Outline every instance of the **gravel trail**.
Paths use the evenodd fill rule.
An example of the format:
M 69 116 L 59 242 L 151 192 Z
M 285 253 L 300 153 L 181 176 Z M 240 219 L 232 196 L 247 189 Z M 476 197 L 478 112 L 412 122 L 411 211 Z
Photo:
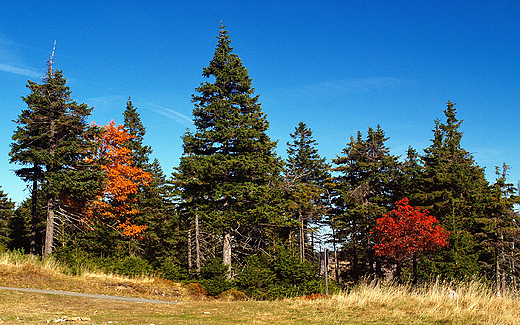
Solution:
M 70 296 L 91 298 L 100 299 L 104 299 L 124 301 L 131 302 L 143 303 L 166 304 L 175 304 L 179 302 L 140 298 L 129 297 L 115 296 L 106 295 L 92 294 L 65 291 L 47 290 L 23 288 L 0 287 L 0 291 L 1 290 L 22 291 L 27 292 L 47 294 L 65 295 Z

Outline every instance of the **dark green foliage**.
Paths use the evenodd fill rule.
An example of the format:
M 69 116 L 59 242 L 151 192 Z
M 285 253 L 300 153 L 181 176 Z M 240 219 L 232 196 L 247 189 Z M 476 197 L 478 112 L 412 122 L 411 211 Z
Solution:
M 514 194 L 518 191 L 512 184 L 507 182 L 508 171 L 510 167 L 505 164 L 501 168 L 497 167 L 495 172 L 497 177 L 495 183 L 491 185 L 491 198 L 487 208 L 486 217 L 475 220 L 480 225 L 480 230 L 475 235 L 480 244 L 481 248 L 480 259 L 481 272 L 485 274 L 488 279 L 494 279 L 498 290 L 502 291 L 508 286 L 516 284 L 520 271 L 514 266 L 519 264 L 520 260 L 520 252 L 518 243 L 520 239 L 520 226 L 518 215 L 514 210 L 514 205 L 518 203 L 520 198 Z
M 195 282 L 198 283 L 204 287 L 208 295 L 216 297 L 220 295 L 223 292 L 228 290 L 232 288 L 232 283 L 227 279 L 227 275 L 228 267 L 222 263 L 221 259 L 216 258 L 209 261 L 202 267 L 201 273 L 199 277 Z
M 329 171 L 330 165 L 326 163 L 326 159 L 319 156 L 317 148 L 316 149 L 317 144 L 312 135 L 312 131 L 305 123 L 300 122 L 294 133 L 290 134 L 293 141 L 292 143 L 288 142 L 286 169 L 289 178 L 294 179 L 298 182 L 310 184 L 323 184 L 329 176 Z
M 66 272 L 76 275 L 80 275 L 83 271 L 111 273 L 119 275 L 132 277 L 139 276 L 151 276 L 154 268 L 145 260 L 139 257 L 131 256 L 123 256 L 119 257 L 113 256 L 109 256 L 101 257 L 90 254 L 77 247 L 69 246 L 56 248 L 55 258 L 66 266 Z
M 261 253 L 249 256 L 246 261 L 246 265 L 235 281 L 237 287 L 255 299 L 273 299 L 308 295 L 318 293 L 325 294 L 325 287 L 323 279 L 318 276 L 318 271 L 315 266 L 306 261 L 301 262 L 298 253 L 295 249 L 281 245 L 277 245 L 267 253 Z
M 415 149 L 409 147 L 407 153 L 405 161 L 400 165 L 401 172 L 396 189 L 395 197 L 399 199 L 405 198 L 409 198 L 411 206 L 415 206 L 419 204 L 416 198 L 422 187 L 421 180 L 423 169 L 419 155 Z
M 318 153 L 316 141 L 312 138 L 312 131 L 302 122 L 300 122 L 294 133 L 289 135 L 294 139 L 293 143 L 287 143 L 288 147 L 287 151 L 288 155 L 287 162 L 285 168 L 285 187 L 286 193 L 287 209 L 292 216 L 292 220 L 297 226 L 290 230 L 288 237 L 292 237 L 292 231 L 296 232 L 299 243 L 300 257 L 301 261 L 305 260 L 307 252 L 313 253 L 308 240 L 308 233 L 311 227 L 317 228 L 327 210 L 328 200 L 327 193 L 324 184 L 327 178 L 330 177 L 329 170 L 330 166 L 325 162 L 325 158 L 321 158 Z
M 449 278 L 462 278 L 476 275 L 480 273 L 479 260 L 483 251 L 476 234 L 480 231 L 479 219 L 488 217 L 486 210 L 490 203 L 490 187 L 485 178 L 484 170 L 475 163 L 471 154 L 461 147 L 462 132 L 458 131 L 462 122 L 457 119 L 454 104 L 448 101 L 444 113 L 446 117 L 446 122 L 435 121 L 434 137 L 430 146 L 422 157 L 424 164 L 424 169 L 420 191 L 416 196 L 421 205 L 429 209 L 432 215 L 437 217 L 444 229 L 450 231 L 449 247 L 436 254 L 429 260 L 421 264 L 426 267 L 422 271 L 426 274 L 432 273 L 441 274 Z
M 23 98 L 29 108 L 22 111 L 16 122 L 18 126 L 12 138 L 14 142 L 11 145 L 10 162 L 31 167 L 24 167 L 16 171 L 19 177 L 27 181 L 41 182 L 47 206 L 47 224 L 44 256 L 50 254 L 53 250 L 55 215 L 58 210 L 65 213 L 61 214 L 66 217 L 69 212 L 80 210 L 83 204 L 96 194 L 101 184 L 101 172 L 85 160 L 91 156 L 95 147 L 94 136 L 98 130 L 87 124 L 86 117 L 90 115 L 91 109 L 85 104 L 78 104 L 71 99 L 71 93 L 61 71 L 52 71 L 52 58 L 47 69 L 47 74 L 42 85 L 28 80 L 28 88 L 32 91 L 29 95 Z M 33 189 L 39 188 L 33 185 Z
M 137 109 L 129 99 L 125 110 L 123 114 L 124 118 L 124 127 L 133 138 L 128 142 L 127 146 L 132 152 L 133 162 L 135 166 L 141 168 L 152 175 L 152 179 L 149 185 L 141 188 L 133 197 L 135 200 L 134 206 L 139 212 L 134 218 L 136 223 L 148 226 L 144 233 L 144 238 L 138 243 L 142 250 L 141 256 L 154 264 L 156 260 L 165 258 L 176 252 L 177 260 L 181 254 L 185 250 L 181 243 L 182 237 L 179 226 L 179 220 L 173 206 L 169 201 L 169 192 L 166 186 L 166 180 L 157 158 L 150 163 L 151 147 L 143 144 L 144 138 L 146 134 L 146 129 L 142 123 Z
M 0 249 L 3 249 L 7 248 L 10 242 L 10 236 L 13 230 L 20 228 L 12 224 L 13 220 L 14 210 L 14 202 L 11 201 L 4 192 L 0 188 Z M 25 229 L 22 227 L 23 231 Z M 23 234 L 23 232 L 20 233 Z
M 176 258 L 163 258 L 160 262 L 160 267 L 159 265 L 158 270 L 163 278 L 174 281 L 184 281 L 188 279 L 187 269 L 182 265 L 180 265 Z
M 153 269 L 151 265 L 145 260 L 139 257 L 127 256 L 117 259 L 105 259 L 105 264 L 104 269 L 108 272 L 120 275 L 129 276 L 143 276 L 150 275 Z
M 378 126 L 376 130 L 369 128 L 367 138 L 364 140 L 360 131 L 356 138 L 352 137 L 340 156 L 332 160 L 335 166 L 332 170 L 336 174 L 328 185 L 332 195 L 331 224 L 335 231 L 336 237 L 343 242 L 345 253 L 352 262 L 349 272 L 349 276 L 356 280 L 365 275 L 374 274 L 381 276 L 381 261 L 375 255 L 372 247 L 374 243 L 370 231 L 375 226 L 377 218 L 381 217 L 390 210 L 392 204 L 398 200 L 398 182 L 400 174 L 400 166 L 396 157 L 390 154 L 389 150 L 385 145 L 386 140 L 384 131 Z
M 232 255 L 239 257 L 239 261 L 246 255 L 267 244 L 266 232 L 279 222 L 281 213 L 278 202 L 279 198 L 276 185 L 281 169 L 281 162 L 274 152 L 276 144 L 266 134 L 269 125 L 252 87 L 252 81 L 238 56 L 232 52 L 231 41 L 226 30 L 221 26 L 214 55 L 208 67 L 203 68 L 203 77 L 212 78 L 212 82 L 204 82 L 196 89 L 197 95 L 191 96 L 195 106 L 193 111 L 195 132 L 187 132 L 183 137 L 184 152 L 173 179 L 182 199 L 181 208 L 187 224 L 193 230 L 196 213 L 200 219 L 200 225 L 206 235 L 211 236 L 211 241 L 222 243 L 226 237 L 235 242 L 242 240 L 249 245 L 233 245 L 233 249 L 243 250 Z M 231 265 L 230 256 L 225 253 L 222 259 Z

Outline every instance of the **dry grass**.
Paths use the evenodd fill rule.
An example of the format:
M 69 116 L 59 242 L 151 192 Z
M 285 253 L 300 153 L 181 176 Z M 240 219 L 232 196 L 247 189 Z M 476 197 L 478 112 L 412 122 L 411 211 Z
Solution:
M 56 263 L 34 260 L 13 262 L 0 255 L 0 286 L 14 286 L 115 295 L 183 301 L 174 305 L 125 302 L 97 299 L 22 292 L 0 291 L 0 324 L 41 324 L 65 316 L 86 318 L 85 324 L 155 324 L 520 324 L 520 299 L 510 292 L 497 296 L 489 288 L 477 282 L 455 284 L 457 297 L 449 296 L 449 284 L 435 283 L 416 288 L 387 284 L 364 283 L 353 288 L 347 293 L 325 297 L 320 296 L 272 301 L 235 301 L 202 299 L 188 295 L 187 290 L 180 285 L 167 281 L 149 278 L 127 278 L 110 275 L 86 273 L 78 277 L 64 275 Z
M 324 299 L 310 303 L 302 301 L 293 307 L 299 309 L 314 308 L 327 310 L 332 322 L 333 315 L 342 310 L 348 310 L 352 316 L 360 318 L 360 323 L 399 324 L 520 324 L 520 300 L 512 293 L 508 293 L 498 296 L 484 285 L 478 282 L 456 284 L 456 297 L 449 293 L 452 285 L 436 283 L 416 288 L 404 285 L 378 285 L 374 283 L 365 283 L 354 288 L 350 292 L 332 296 L 328 299 Z

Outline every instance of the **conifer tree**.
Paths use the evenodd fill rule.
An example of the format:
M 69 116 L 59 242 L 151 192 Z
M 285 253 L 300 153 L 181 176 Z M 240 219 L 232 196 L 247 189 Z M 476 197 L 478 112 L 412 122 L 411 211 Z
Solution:
M 420 205 L 426 208 L 440 220 L 442 226 L 450 233 L 448 248 L 436 254 L 434 258 L 426 260 L 421 264 L 428 266 L 422 271 L 426 274 L 441 274 L 445 276 L 458 278 L 478 274 L 480 270 L 479 260 L 482 256 L 482 248 L 475 236 L 481 226 L 477 220 L 486 217 L 486 207 L 489 203 L 490 195 L 489 185 L 485 178 L 484 170 L 476 164 L 471 154 L 461 147 L 462 132 L 458 130 L 463 122 L 456 117 L 455 103 L 448 101 L 444 113 L 446 117 L 446 122 L 435 121 L 434 135 L 431 146 L 426 148 L 422 157 L 424 164 L 421 191 L 417 197 L 421 201 Z
M 421 163 L 420 157 L 417 151 L 410 146 L 407 151 L 406 159 L 404 161 L 400 166 L 401 170 L 400 176 L 398 181 L 398 185 L 396 189 L 396 198 L 400 199 L 404 198 L 408 198 L 413 206 L 417 204 L 416 196 L 421 190 L 421 176 L 423 171 L 423 167 Z
M 491 185 L 491 200 L 487 207 L 486 218 L 480 218 L 476 221 L 481 224 L 481 231 L 477 232 L 476 237 L 481 244 L 483 252 L 480 259 L 482 271 L 489 279 L 494 279 L 498 294 L 511 285 L 516 287 L 520 273 L 518 267 L 520 260 L 520 223 L 518 218 L 518 214 L 514 210 L 514 205 L 519 203 L 520 197 L 515 194 L 517 190 L 512 183 L 508 183 L 507 178 L 510 167 L 504 163 L 502 168 L 496 167 L 495 173 L 497 177 L 495 183 Z
M 133 164 L 138 167 L 145 169 L 150 164 L 149 157 L 152 152 L 151 147 L 143 144 L 145 133 L 146 135 L 146 129 L 141 121 L 140 115 L 137 111 L 137 108 L 133 106 L 131 99 L 129 97 L 125 111 L 123 112 L 124 122 L 124 127 L 129 134 L 133 136 L 128 142 L 127 146 L 132 152 L 133 160 Z
M 233 243 L 245 237 L 251 239 L 240 247 L 244 250 L 250 247 L 254 250 L 265 237 L 265 228 L 276 222 L 280 215 L 275 203 L 273 183 L 280 173 L 281 162 L 274 152 L 276 143 L 266 134 L 269 124 L 252 87 L 252 82 L 246 69 L 237 55 L 232 52 L 231 41 L 226 28 L 221 24 L 214 56 L 207 67 L 203 67 L 203 76 L 213 80 L 201 84 L 196 90 L 198 94 L 191 96 L 195 106 L 193 111 L 195 132 L 187 132 L 183 137 L 184 152 L 174 178 L 181 190 L 185 205 L 185 210 L 196 220 L 200 219 L 200 223 L 215 246 L 217 241 L 222 243 L 222 261 L 228 268 L 228 277 L 230 274 Z M 242 251 L 235 253 L 248 254 L 252 251 Z
M 337 174 L 328 185 L 332 193 L 332 200 L 331 223 L 338 236 L 345 241 L 344 246 L 349 257 L 352 261 L 351 275 L 355 280 L 364 274 L 375 274 L 381 275 L 381 262 L 376 256 L 372 247 L 374 243 L 370 231 L 376 224 L 376 220 L 389 211 L 389 207 L 396 201 L 396 189 L 399 172 L 399 164 L 396 157 L 390 154 L 389 150 L 385 145 L 386 138 L 383 130 L 378 126 L 376 130 L 369 128 L 366 141 L 359 131 L 356 138 L 352 137 L 341 155 L 331 161 L 337 166 L 331 169 Z
M 7 248 L 9 241 L 9 232 L 8 225 L 13 216 L 14 212 L 14 203 L 8 198 L 6 193 L 4 193 L 0 188 L 0 248 Z
M 289 199 L 289 209 L 294 215 L 294 219 L 298 221 L 300 257 L 300 261 L 305 261 L 305 251 L 308 244 L 307 234 L 308 230 L 309 222 L 319 222 L 322 218 L 326 211 L 326 201 L 324 184 L 329 175 L 329 166 L 326 162 L 325 158 L 321 158 L 318 153 L 316 141 L 313 139 L 311 130 L 305 123 L 300 122 L 294 133 L 289 135 L 294 139 L 292 143 L 287 143 L 288 147 L 287 151 L 288 155 L 286 166 L 286 182 Z
M 53 71 L 53 63 L 51 57 L 42 85 L 28 80 L 28 88 L 32 91 L 29 95 L 23 98 L 29 109 L 23 110 L 16 122 L 18 126 L 13 136 L 14 141 L 11 145 L 10 159 L 11 163 L 17 163 L 23 166 L 31 166 L 20 168 L 16 174 L 26 181 L 33 181 L 33 198 L 37 198 L 34 192 L 38 187 L 35 182 L 40 181 L 44 192 L 47 211 L 46 231 L 44 255 L 49 255 L 53 251 L 56 217 L 56 213 L 60 212 L 60 218 L 67 218 L 71 211 L 70 207 L 76 202 L 83 202 L 92 197 L 100 185 L 100 173 L 87 163 L 86 159 L 92 152 L 95 145 L 93 139 L 96 129 L 86 124 L 86 117 L 90 115 L 91 109 L 85 104 L 78 104 L 71 99 L 71 93 L 61 71 Z M 38 203 L 33 199 L 33 205 Z M 33 220 L 35 212 L 33 208 Z
M 152 149 L 149 145 L 144 145 L 144 138 L 146 134 L 146 129 L 141 121 L 140 114 L 129 97 L 124 114 L 124 127 L 129 134 L 133 136 L 127 143 L 127 148 L 131 150 L 133 158 L 133 164 L 147 172 L 151 175 L 150 183 L 146 186 L 140 187 L 138 192 L 134 194 L 135 201 L 134 205 L 139 212 L 134 218 L 142 224 L 146 224 L 147 228 L 144 234 L 144 238 L 141 243 L 144 249 L 144 254 L 147 259 L 151 261 L 166 259 L 166 256 L 171 257 L 173 252 L 177 252 L 182 251 L 179 238 L 178 219 L 174 210 L 169 202 L 169 193 L 166 184 L 166 179 L 158 160 L 156 158 L 150 163 L 150 156 L 152 153 Z M 178 256 L 175 260 L 179 260 Z

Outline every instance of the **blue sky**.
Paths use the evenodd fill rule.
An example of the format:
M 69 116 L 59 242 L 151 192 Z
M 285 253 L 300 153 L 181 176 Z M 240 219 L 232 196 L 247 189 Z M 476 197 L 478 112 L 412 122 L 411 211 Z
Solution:
M 129 95 L 137 108 L 147 131 L 145 142 L 152 147 L 166 174 L 170 175 L 182 155 L 181 136 L 191 125 L 191 94 L 203 80 L 202 69 L 212 58 L 220 21 L 225 24 L 232 40 L 232 45 L 248 70 L 270 124 L 269 136 L 279 142 L 277 152 L 284 158 L 289 135 L 301 120 L 313 130 L 321 155 L 330 159 L 341 153 L 351 135 L 381 125 L 389 139 L 387 143 L 393 155 L 404 155 L 409 145 L 421 152 L 430 144 L 435 118 L 445 118 L 442 112 L 448 99 L 456 103 L 458 118 L 464 120 L 462 146 L 473 154 L 478 164 L 485 168 L 489 180 L 494 180 L 494 168 L 505 162 L 511 166 L 510 181 L 516 184 L 520 179 L 519 129 L 520 91 L 520 3 L 516 1 L 347 1 L 171 1 L 41 1 L 11 1 L 0 10 L 0 187 L 14 200 L 18 202 L 29 195 L 25 184 L 13 175 L 14 166 L 8 164 L 8 154 L 16 118 L 26 106 L 20 97 L 28 94 L 27 79 L 39 81 L 56 39 L 55 68 L 63 71 L 76 101 L 94 107 L 91 120 L 103 125 L 113 119 L 120 124 Z

